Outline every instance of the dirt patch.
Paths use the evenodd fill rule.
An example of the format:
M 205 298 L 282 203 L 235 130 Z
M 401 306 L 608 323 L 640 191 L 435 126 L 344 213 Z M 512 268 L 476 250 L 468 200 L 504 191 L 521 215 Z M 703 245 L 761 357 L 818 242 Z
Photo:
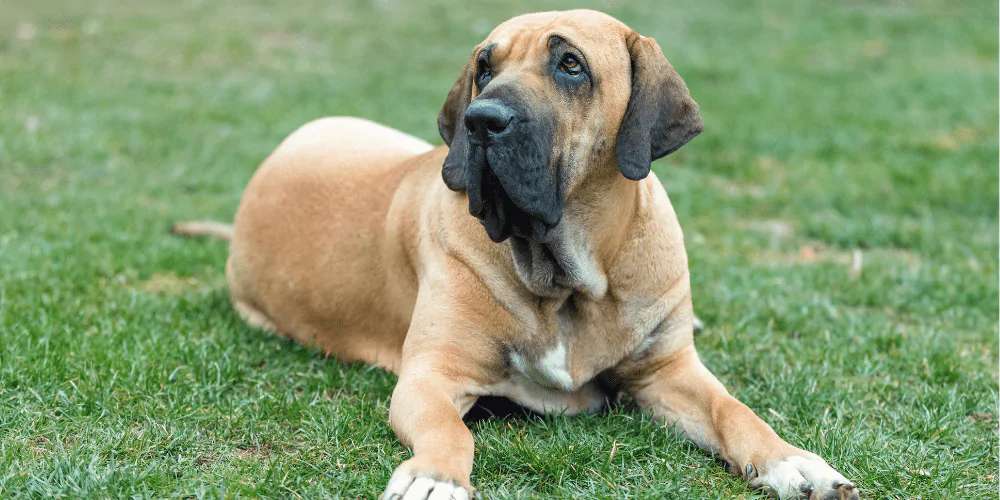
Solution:
M 992 414 L 985 412 L 973 412 L 968 417 L 970 421 L 984 423 L 988 424 L 994 420 L 994 416 Z
M 263 460 L 269 458 L 272 454 L 272 447 L 270 443 L 257 446 L 237 446 L 236 455 L 243 460 Z
M 982 133 L 970 127 L 964 126 L 949 133 L 944 134 L 938 137 L 934 141 L 934 145 L 944 150 L 953 151 L 964 145 L 975 141 L 983 137 Z
M 741 224 L 745 229 L 764 234 L 771 237 L 772 240 L 779 241 L 784 241 L 790 239 L 794 233 L 794 226 L 792 222 L 784 220 L 772 219 L 766 220 L 751 220 Z
M 766 172 L 773 173 L 778 173 L 786 171 L 788 168 L 786 164 L 773 157 L 765 155 L 758 157 L 755 167 Z
M 887 45 L 885 41 L 881 39 L 869 39 L 864 42 L 864 52 L 868 57 L 876 58 L 884 56 L 887 52 Z
M 29 451 L 35 458 L 39 457 L 53 453 L 51 452 L 51 441 L 43 436 L 39 436 L 28 440 L 29 445 L 28 446 Z
M 801 245 L 798 250 L 786 251 L 763 251 L 753 255 L 753 261 L 779 267 L 805 265 L 820 263 L 831 263 L 844 265 L 852 275 L 860 275 L 865 265 L 870 261 L 883 261 L 887 260 L 905 263 L 910 266 L 919 265 L 919 257 L 913 252 L 901 249 L 887 249 L 883 248 L 863 250 L 857 249 L 848 250 L 828 247 L 822 243 L 813 242 Z
M 711 177 L 709 183 L 713 189 L 729 198 L 740 198 L 747 197 L 755 199 L 763 199 L 767 194 L 766 189 L 762 186 L 746 183 L 735 182 L 731 180 L 721 177 Z
M 173 273 L 156 273 L 147 280 L 136 283 L 135 287 L 143 291 L 151 293 L 167 295 L 179 295 L 185 292 L 197 290 L 205 288 L 206 284 L 193 277 L 189 277 L 179 276 Z M 126 288 L 132 285 L 126 283 Z

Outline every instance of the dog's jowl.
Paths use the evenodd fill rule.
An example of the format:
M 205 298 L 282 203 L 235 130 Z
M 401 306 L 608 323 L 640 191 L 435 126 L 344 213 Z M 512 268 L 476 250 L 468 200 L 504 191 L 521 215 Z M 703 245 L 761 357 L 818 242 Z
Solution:
M 201 223 L 177 226 L 179 233 L 215 233 L 232 239 L 227 275 L 234 305 L 250 323 L 321 348 L 343 360 L 361 360 L 399 374 L 388 417 L 397 436 L 414 454 L 394 470 L 383 498 L 464 499 L 472 495 L 473 438 L 462 418 L 480 396 L 503 396 L 537 412 L 593 412 L 603 407 L 610 394 L 629 393 L 637 405 L 726 462 L 732 472 L 782 498 L 859 498 L 855 486 L 820 457 L 786 443 L 747 407 L 732 397 L 700 361 L 693 343 L 693 315 L 687 262 L 681 229 L 664 189 L 649 164 L 681 147 L 703 130 L 699 107 L 657 44 L 609 16 L 591 10 L 527 14 L 502 23 L 473 51 L 441 108 L 437 126 L 446 144 L 437 148 L 401 132 L 357 118 L 325 118 L 305 125 L 286 139 L 261 166 L 246 188 L 232 228 Z

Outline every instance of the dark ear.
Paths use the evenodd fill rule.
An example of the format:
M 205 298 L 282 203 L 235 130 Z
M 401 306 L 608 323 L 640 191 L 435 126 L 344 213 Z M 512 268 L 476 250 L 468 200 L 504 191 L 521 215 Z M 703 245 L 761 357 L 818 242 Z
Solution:
M 466 190 L 467 132 L 464 123 L 464 115 L 471 100 L 472 70 L 475 60 L 470 60 L 465 67 L 461 75 L 450 91 L 438 117 L 438 126 L 441 137 L 450 148 L 443 165 L 442 175 L 445 183 L 449 188 L 455 191 Z
M 631 94 L 624 117 L 620 126 L 616 143 L 616 157 L 622 174 L 628 179 L 637 180 L 645 178 L 650 172 L 651 162 L 672 153 L 700 133 L 704 129 L 698 105 L 692 98 L 684 82 L 664 56 L 654 39 L 643 37 L 632 31 L 626 42 L 631 56 L 632 72 Z

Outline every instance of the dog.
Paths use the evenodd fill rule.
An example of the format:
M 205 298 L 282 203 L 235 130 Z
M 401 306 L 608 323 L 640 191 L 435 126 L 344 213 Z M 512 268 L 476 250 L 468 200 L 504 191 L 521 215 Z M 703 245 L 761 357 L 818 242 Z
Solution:
M 467 499 L 476 492 L 470 482 L 474 450 L 473 437 L 462 418 L 481 396 L 503 396 L 535 412 L 596 412 L 620 391 L 630 395 L 638 407 L 725 461 L 730 471 L 778 498 L 859 499 L 856 486 L 818 456 L 788 444 L 746 406 L 731 396 L 700 360 L 693 344 L 694 317 L 682 231 L 664 188 L 649 168 L 652 161 L 676 151 L 704 129 L 698 106 L 656 43 L 602 12 L 577 10 L 523 15 L 502 23 L 474 50 L 438 115 L 438 129 L 446 145 L 436 147 L 399 131 L 360 118 L 325 118 L 306 124 L 284 140 L 257 170 L 243 194 L 233 225 L 199 222 L 176 225 L 179 234 L 214 234 L 231 240 L 226 272 L 234 306 L 248 323 L 320 348 L 342 360 L 360 360 L 398 374 L 389 412 L 392 429 L 413 455 L 394 470 L 382 499 Z

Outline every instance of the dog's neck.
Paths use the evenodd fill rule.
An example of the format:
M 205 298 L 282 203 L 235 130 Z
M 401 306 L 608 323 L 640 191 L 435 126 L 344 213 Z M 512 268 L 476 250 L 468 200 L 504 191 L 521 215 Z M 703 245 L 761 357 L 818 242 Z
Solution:
M 524 286 L 533 294 L 544 299 L 564 299 L 574 293 L 580 293 L 595 299 L 604 298 L 609 286 L 607 269 L 621 247 L 626 233 L 635 215 L 641 196 L 640 183 L 626 179 L 616 172 L 614 176 L 594 176 L 583 181 L 566 200 L 562 219 L 558 225 L 549 232 L 544 241 L 533 238 L 512 237 L 508 242 L 517 274 Z

